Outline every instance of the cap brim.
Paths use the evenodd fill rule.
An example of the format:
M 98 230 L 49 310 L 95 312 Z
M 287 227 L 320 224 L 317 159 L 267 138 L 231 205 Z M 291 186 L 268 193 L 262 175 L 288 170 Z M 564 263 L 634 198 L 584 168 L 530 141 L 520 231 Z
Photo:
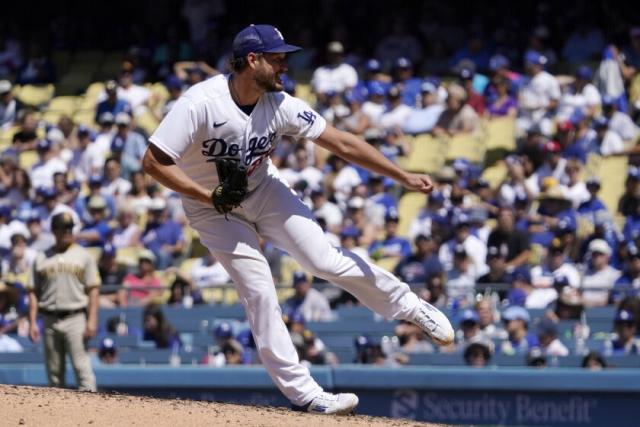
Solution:
M 283 45 L 266 50 L 264 50 L 264 53 L 290 53 L 302 50 L 302 48 L 298 46 L 286 44 L 283 44 Z

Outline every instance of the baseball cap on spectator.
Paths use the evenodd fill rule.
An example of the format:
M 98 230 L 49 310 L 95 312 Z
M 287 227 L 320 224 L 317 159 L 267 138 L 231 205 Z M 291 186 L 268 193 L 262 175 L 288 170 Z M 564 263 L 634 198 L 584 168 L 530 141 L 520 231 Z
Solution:
M 0 205 L 0 217 L 11 217 L 12 209 L 12 207 L 11 206 L 7 204 L 2 204 L 4 205 Z
M 214 331 L 214 336 L 219 339 L 227 339 L 232 337 L 233 336 L 231 323 L 224 321 L 220 323 L 217 326 Z
M 354 344 L 356 348 L 357 351 L 362 351 L 367 349 L 371 347 L 375 344 L 369 335 L 365 334 L 357 336 L 354 340 Z
M 41 220 L 40 216 L 37 210 L 33 209 L 30 209 L 25 211 L 25 212 L 20 214 L 20 219 L 26 223 L 29 224 L 29 223 L 38 222 L 38 224 Z
M 166 207 L 166 201 L 161 198 L 157 197 L 150 200 L 149 205 L 149 211 L 161 211 L 165 209 Z
M 386 223 L 393 222 L 399 222 L 399 216 L 397 210 L 393 208 L 390 208 L 385 215 L 385 221 Z
M 576 77 L 580 79 L 587 80 L 591 80 L 593 77 L 593 73 L 592 69 L 588 66 L 584 65 L 578 68 L 576 72 Z
M 460 317 L 459 322 L 460 325 L 471 324 L 476 324 L 479 322 L 479 318 L 477 313 L 475 310 L 467 309 L 462 312 L 462 313 Z
M 115 136 L 111 144 L 111 152 L 116 153 L 120 153 L 124 150 L 125 142 L 125 141 L 121 136 L 117 135 L 118 136 Z
M 114 340 L 112 338 L 108 337 L 104 337 L 100 342 L 99 349 L 99 354 L 102 356 L 108 354 L 114 355 L 117 351 L 117 347 Z
M 464 58 L 460 60 L 455 66 L 452 71 L 462 79 L 472 79 L 476 72 L 476 66 L 474 62 L 469 59 Z
M 245 56 L 250 53 L 288 53 L 302 50 L 298 46 L 286 44 L 283 36 L 277 28 L 270 25 L 260 24 L 258 25 L 251 25 L 238 32 L 233 41 L 232 47 L 233 57 L 237 59 Z
M 397 99 L 398 98 L 402 95 L 401 91 L 398 86 L 391 86 L 393 87 L 389 88 L 388 93 L 389 98 Z
M 305 319 L 302 313 L 298 310 L 293 310 L 295 311 L 290 312 L 288 316 L 289 325 L 290 324 L 303 324 L 305 323 Z
M 87 204 L 88 209 L 93 210 L 101 210 L 106 208 L 107 206 L 106 200 L 102 196 L 98 195 L 95 195 L 90 198 Z
M 14 240 L 14 236 L 22 236 L 25 240 L 30 238 L 31 234 L 26 226 L 23 222 L 17 221 L 12 221 L 8 227 L 8 232 L 9 238 L 13 244 Z
M 153 252 L 147 249 L 144 249 L 139 252 L 138 257 L 138 262 L 140 262 L 144 260 L 149 261 L 152 263 L 156 263 L 156 257 Z
M 69 212 L 62 212 L 55 215 L 51 218 L 51 229 L 54 230 L 64 228 L 73 228 L 75 224 L 73 218 Z
M 522 289 L 518 288 L 514 288 L 509 290 L 507 296 L 508 306 L 519 306 L 524 307 L 526 300 L 527 296 L 526 292 Z
M 532 50 L 528 50 L 525 54 L 524 59 L 525 63 L 526 63 L 543 66 L 548 62 L 547 57 L 542 54 L 536 51 Z
M 118 83 L 114 80 L 109 80 L 105 82 L 105 91 L 110 92 L 116 92 L 118 87 Z
M 292 286 L 294 287 L 301 283 L 306 282 L 308 282 L 308 279 L 305 273 L 300 271 L 297 271 L 293 273 L 292 280 Z
M 510 64 L 508 58 L 501 54 L 495 54 L 490 58 L 489 65 L 490 70 L 495 72 L 496 71 L 503 68 L 508 68 Z
M 601 239 L 594 239 L 589 243 L 588 247 L 588 251 L 592 253 L 600 253 L 606 255 L 611 255 L 612 251 L 610 246 L 605 240 Z
M 55 198 L 57 194 L 54 188 L 53 187 L 41 186 L 43 187 L 38 187 L 36 190 L 36 194 L 44 199 L 48 199 Z
M 543 150 L 548 153 L 559 153 L 563 150 L 561 146 L 558 142 L 554 141 L 548 141 L 543 145 Z
M 115 119 L 114 115 L 110 112 L 108 111 L 99 115 L 98 119 L 98 123 L 101 125 L 109 125 L 114 123 Z
M 520 266 L 513 270 L 511 274 L 511 281 L 513 282 L 518 281 L 523 282 L 529 284 L 531 284 L 531 274 L 529 268 L 525 266 Z
M 547 317 L 543 317 L 540 321 L 537 326 L 537 334 L 540 336 L 557 336 L 558 332 L 558 325 L 551 319 Z
M 88 126 L 84 125 L 80 124 L 77 129 L 77 133 L 78 137 L 86 136 L 90 136 L 92 132 L 90 128 Z
M 181 80 L 177 76 L 173 75 L 171 75 L 166 78 L 165 85 L 166 86 L 168 90 L 179 90 L 181 89 L 183 84 Z
M 396 68 L 405 69 L 412 67 L 412 63 L 410 59 L 406 57 L 399 57 L 394 64 Z
M 465 213 L 460 213 L 453 217 L 453 225 L 456 227 L 469 226 L 471 222 L 469 215 Z
M 467 252 L 465 248 L 462 244 L 457 244 L 454 248 L 454 256 L 456 257 L 465 258 L 468 256 Z
M 115 124 L 119 126 L 127 126 L 131 123 L 131 118 L 129 114 L 125 112 L 121 112 L 115 115 Z
M 634 323 L 635 321 L 635 317 L 632 311 L 631 311 L 623 309 L 617 312 L 615 316 L 614 321 L 616 323 Z
M 95 175 L 91 175 L 88 180 L 88 184 L 90 187 L 101 186 L 103 182 L 103 178 L 101 175 L 93 174 Z
M 438 190 L 434 190 L 433 192 L 429 194 L 428 199 L 428 200 L 430 204 L 435 203 L 440 204 L 444 202 L 445 201 L 445 197 L 443 193 L 442 192 Z
M 479 188 L 477 189 L 484 188 L 490 188 L 491 186 L 489 182 L 485 179 L 484 178 L 480 178 L 476 181 L 475 186 L 475 188 Z
M 343 238 L 358 238 L 361 234 L 359 229 L 357 227 L 353 226 L 347 226 L 342 229 L 340 233 L 340 237 Z
M 452 168 L 453 167 L 455 171 L 462 172 L 460 171 L 465 171 L 469 168 L 470 164 L 470 163 L 467 159 L 462 157 L 457 157 L 452 164 Z
M 365 70 L 368 72 L 379 72 L 381 69 L 381 65 L 379 61 L 373 58 L 368 60 L 365 64 Z
M 573 217 L 569 216 L 564 216 L 559 219 L 556 229 L 558 234 L 575 233 L 577 229 L 577 225 Z
M 429 81 L 423 81 L 421 85 L 421 92 L 424 93 L 436 93 L 437 91 L 437 86 L 431 82 Z
M 344 52 L 344 47 L 342 43 L 338 41 L 331 41 L 327 46 L 327 52 L 333 54 L 343 54 Z
M 50 141 L 52 145 L 57 145 L 63 142 L 65 138 L 64 134 L 61 130 L 56 127 L 51 127 L 51 128 L 47 130 L 45 137 L 46 140 Z
M 573 112 L 569 119 L 570 122 L 575 125 L 582 121 L 586 119 L 587 117 L 583 108 L 576 108 Z
M 362 209 L 364 206 L 365 202 L 363 198 L 359 196 L 354 196 L 356 197 L 353 197 L 348 201 L 347 206 L 350 209 Z
M 523 307 L 519 306 L 510 306 L 503 311 L 502 315 L 502 319 L 506 321 L 521 320 L 527 324 L 531 321 L 530 315 L 527 310 Z
M 12 85 L 10 81 L 6 80 L 0 80 L 0 96 L 4 95 L 8 93 L 12 90 Z
M 609 123 L 607 118 L 603 116 L 602 116 L 595 118 L 593 121 L 593 127 L 596 129 L 603 129 L 608 128 Z
M 626 249 L 627 257 L 628 259 L 635 258 L 640 258 L 640 250 L 635 243 L 631 242 L 626 245 Z
M 52 143 L 52 142 L 45 138 L 44 139 L 40 139 L 37 144 L 36 148 L 38 152 L 45 152 L 51 149 L 53 144 Z
M 609 95 L 604 95 L 603 97 L 602 95 L 601 101 L 603 106 L 611 106 L 615 104 L 616 100 L 615 98 Z
M 640 180 L 640 168 L 639 168 L 635 166 L 630 166 L 628 169 L 627 178 L 630 179 L 636 180 Z
M 447 90 L 448 96 L 458 100 L 462 101 L 466 100 L 467 96 L 467 94 L 464 88 L 458 84 L 454 83 L 448 86 Z
M 115 257 L 116 255 L 116 249 L 114 245 L 110 243 L 106 243 L 103 248 L 102 252 L 102 256 L 105 257 Z
M 595 176 L 592 176 L 585 181 L 585 185 L 588 187 L 596 187 L 600 188 L 601 186 L 601 182 L 599 178 Z

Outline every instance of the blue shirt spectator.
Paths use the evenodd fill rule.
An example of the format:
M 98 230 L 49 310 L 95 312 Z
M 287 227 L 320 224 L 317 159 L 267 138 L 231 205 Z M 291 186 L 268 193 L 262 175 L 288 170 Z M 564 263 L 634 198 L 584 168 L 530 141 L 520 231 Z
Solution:
M 399 219 L 396 212 L 391 212 L 386 215 L 385 222 L 386 237 L 382 240 L 374 241 L 371 245 L 369 249 L 370 256 L 374 259 L 378 259 L 388 257 L 408 257 L 411 253 L 411 246 L 408 240 L 396 236 L 397 228 Z
M 437 247 L 435 241 L 431 238 L 424 235 L 418 235 L 415 239 L 416 251 L 410 255 L 401 259 L 393 272 L 404 281 L 410 283 L 425 283 L 428 277 L 438 274 L 442 274 L 443 268 L 440 262 L 436 251 Z
M 123 178 L 128 179 L 132 173 L 141 169 L 141 161 L 147 147 L 147 143 L 144 137 L 140 134 L 134 131 L 129 128 L 131 119 L 129 115 L 125 113 L 119 113 L 115 119 L 118 130 L 112 141 L 111 148 L 113 156 L 119 159 L 121 165 Z
M 141 240 L 145 247 L 151 251 L 157 258 L 157 267 L 161 270 L 166 268 L 173 264 L 175 259 L 180 253 L 184 247 L 184 236 L 182 226 L 173 220 L 169 219 L 164 199 L 157 198 L 150 201 L 149 212 L 149 219 L 146 227 L 141 237 Z

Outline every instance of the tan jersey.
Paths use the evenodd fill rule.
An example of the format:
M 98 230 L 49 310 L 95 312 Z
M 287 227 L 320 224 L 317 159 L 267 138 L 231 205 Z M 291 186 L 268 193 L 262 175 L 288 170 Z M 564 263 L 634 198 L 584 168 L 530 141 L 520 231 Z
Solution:
M 50 311 L 73 310 L 84 308 L 88 305 L 87 290 L 92 287 L 100 286 L 101 282 L 96 262 L 87 250 L 76 244 L 72 244 L 64 253 L 57 253 L 52 249 L 39 253 L 34 263 L 26 288 L 35 292 L 39 302 L 39 308 Z

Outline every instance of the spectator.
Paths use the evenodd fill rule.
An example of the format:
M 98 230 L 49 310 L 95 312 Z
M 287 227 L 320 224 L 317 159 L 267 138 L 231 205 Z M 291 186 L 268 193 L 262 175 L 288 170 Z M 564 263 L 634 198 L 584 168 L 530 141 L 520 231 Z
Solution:
M 23 108 L 22 103 L 15 99 L 12 92 L 13 86 L 8 80 L 0 80 L 0 129 L 9 129 L 17 120 L 19 111 Z
M 630 166 L 627 173 L 627 177 L 625 183 L 625 189 L 623 194 L 618 201 L 617 213 L 626 216 L 635 215 L 640 205 L 640 169 L 634 166 Z
M 113 117 L 122 112 L 132 115 L 132 107 L 128 101 L 118 96 L 118 83 L 114 80 L 108 80 L 105 84 L 105 89 L 106 99 L 97 103 L 96 108 L 95 120 L 97 124 L 105 112 L 112 113 Z
M 583 368 L 588 369 L 592 371 L 599 371 L 607 368 L 607 364 L 604 358 L 599 352 L 591 351 L 583 358 L 582 365 Z
M 183 275 L 174 267 L 176 276 L 170 287 L 170 296 L 166 304 L 176 306 L 181 306 L 188 309 L 197 304 L 203 304 L 204 301 L 200 292 L 188 278 Z
M 105 160 L 109 156 L 113 139 L 115 135 L 115 131 L 113 127 L 115 123 L 115 116 L 109 112 L 105 112 L 99 116 L 97 123 L 99 127 L 95 137 L 94 143 L 97 154 L 98 157 L 102 157 L 102 163 L 99 168 L 101 171 Z
M 156 118 L 160 120 L 166 116 L 171 109 L 175 104 L 183 92 L 183 85 L 182 81 L 177 77 L 171 74 L 166 80 L 165 85 L 170 96 L 160 110 L 160 114 L 156 114 Z
M 460 83 L 468 95 L 467 104 L 472 107 L 479 116 L 483 116 L 486 110 L 485 99 L 476 89 L 475 84 L 480 79 L 484 81 L 483 85 L 487 85 L 488 81 L 486 77 L 476 73 L 476 66 L 473 61 L 466 59 L 462 59 L 456 65 L 453 70 L 459 79 Z M 484 91 L 484 87 L 478 91 Z
M 125 63 L 118 79 L 117 98 L 128 102 L 134 115 L 138 116 L 146 111 L 146 107 L 150 100 L 151 94 L 149 90 L 142 86 L 135 84 L 133 78 L 132 68 Z M 104 97 L 104 93 L 98 100 L 101 101 Z
M 487 284 L 489 285 L 494 284 L 509 283 L 509 275 L 507 272 L 507 263 L 508 249 L 506 245 L 502 245 L 500 246 L 489 246 L 487 252 L 487 262 L 489 269 L 487 273 L 479 277 L 477 282 L 480 284 Z
M 640 134 L 640 130 L 628 114 L 620 110 L 619 106 L 615 99 L 609 96 L 603 96 L 602 101 L 602 116 L 608 125 L 609 130 L 613 132 L 621 138 L 624 142 L 635 143 Z
M 36 149 L 38 142 L 38 137 L 36 131 L 38 127 L 38 121 L 35 116 L 35 111 L 29 108 L 25 108 L 17 113 L 18 131 L 12 136 L 12 148 L 18 152 L 26 151 Z
M 111 308 L 117 306 L 126 306 L 126 293 L 122 290 L 122 286 L 127 273 L 126 268 L 117 262 L 116 257 L 116 248 L 110 244 L 106 244 L 103 248 L 101 255 L 98 261 L 98 271 L 103 285 L 100 290 L 100 307 Z
M 402 93 L 398 86 L 392 86 L 388 92 L 388 109 L 381 115 L 379 123 L 376 123 L 383 129 L 389 131 L 394 131 L 403 128 L 408 118 L 412 111 L 411 107 L 410 107 L 404 103 L 401 97 Z
M 39 159 L 37 163 L 32 166 L 30 173 L 30 178 L 32 186 L 36 188 L 41 187 L 53 187 L 53 175 L 57 172 L 66 172 L 68 167 L 56 154 L 52 149 L 52 142 L 46 139 L 42 139 L 38 143 L 36 147 Z
M 447 276 L 446 282 L 447 284 L 447 298 L 452 301 L 457 300 L 461 306 L 466 306 L 472 303 L 477 274 L 475 267 L 467 251 L 462 244 L 457 244 L 453 250 L 453 264 L 451 269 L 446 272 Z
M 611 248 L 605 240 L 599 239 L 594 239 L 589 243 L 587 256 L 588 268 L 584 276 L 581 284 L 583 304 L 587 307 L 606 306 L 609 299 L 609 291 L 620 277 L 621 272 L 610 265 L 610 260 L 612 252 Z M 595 290 L 588 290 L 593 288 Z
M 442 274 L 433 274 L 435 275 L 428 276 L 426 280 L 424 289 L 421 289 L 420 294 L 421 297 L 431 304 L 441 309 L 447 306 L 448 300 L 446 295 L 444 282 Z
M 0 338 L 6 334 L 11 334 L 17 332 L 19 315 L 16 306 L 18 294 L 14 286 L 9 285 L 4 281 L 0 281 Z
M 190 272 L 191 279 L 199 289 L 211 287 L 216 287 L 223 286 L 231 282 L 231 279 L 224 268 L 208 250 L 203 256 L 195 261 L 192 266 Z
M 516 117 L 518 105 L 517 100 L 511 93 L 511 82 L 508 78 L 501 75 L 499 75 L 492 80 L 495 88 L 495 96 L 491 103 L 486 107 L 490 118 L 495 118 L 508 116 L 509 117 Z
M 526 358 L 526 362 L 527 366 L 541 369 L 547 367 L 547 358 L 543 355 L 541 350 L 537 347 L 533 347 L 528 353 Z
M 360 364 L 379 365 L 385 365 L 387 362 L 387 356 L 383 351 L 380 345 L 374 341 L 367 335 L 361 335 L 355 338 L 356 356 L 354 363 Z
M 578 159 L 569 159 L 566 164 L 565 171 L 567 179 L 562 188 L 567 199 L 571 201 L 574 209 L 577 209 L 584 202 L 590 199 L 590 194 L 587 189 L 586 184 L 581 178 L 582 164 Z
M 530 249 L 528 236 L 524 232 L 520 231 L 515 228 L 515 215 L 513 210 L 509 207 L 501 207 L 498 213 L 497 226 L 489 236 L 487 245 L 502 249 L 505 245 L 507 249 L 507 260 L 506 269 L 512 269 L 528 262 L 530 255 Z
M 425 335 L 422 330 L 411 322 L 405 321 L 400 321 L 395 329 L 395 334 L 398 339 L 401 352 L 409 354 L 424 353 L 434 353 L 434 346 L 425 339 Z
M 505 330 L 495 324 L 497 315 L 494 312 L 490 299 L 485 297 L 486 298 L 479 299 L 475 306 L 478 317 L 478 323 L 481 333 L 486 340 L 502 339 L 506 339 L 507 335 Z
M 550 135 L 552 127 L 551 117 L 558 104 L 561 95 L 559 83 L 555 77 L 544 70 L 545 66 L 548 62 L 548 58 L 544 55 L 533 50 L 526 52 L 524 60 L 525 64 L 525 70 L 529 78 L 521 87 L 519 93 L 519 104 L 520 112 L 517 123 L 517 128 L 523 133 L 532 129 L 538 127 L 544 135 Z
M 340 205 L 346 203 L 350 196 L 353 188 L 361 184 L 362 180 L 355 168 L 346 163 L 345 161 L 337 156 L 331 155 L 327 161 L 331 168 L 333 173 L 333 179 L 331 185 L 334 191 L 335 198 Z
M 344 61 L 344 47 L 340 41 L 333 41 L 327 45 L 326 58 L 328 63 L 316 69 L 313 73 L 311 80 L 311 86 L 314 92 L 319 98 L 319 102 L 325 102 L 327 92 L 333 92 L 342 93 L 356 86 L 358 79 L 356 70 L 350 65 Z
M 144 306 L 151 302 L 156 301 L 161 297 L 162 293 L 161 286 L 161 282 L 155 273 L 155 265 L 156 259 L 154 254 L 148 250 L 141 250 L 138 255 L 138 267 L 136 272 L 127 274 L 123 280 L 123 292 L 127 292 L 127 305 L 138 306 Z
M 150 191 L 150 186 L 147 186 L 144 171 L 135 171 L 131 177 L 131 188 L 124 198 L 124 203 L 131 211 L 137 215 L 142 215 L 147 211 L 151 202 Z
M 118 363 L 118 350 L 116 345 L 113 339 L 109 337 L 104 337 L 100 342 L 98 353 L 98 358 L 101 364 L 109 365 Z
M 13 221 L 10 226 L 9 236 L 11 245 L 8 253 L 1 258 L 0 269 L 2 276 L 5 280 L 17 281 L 24 284 L 31 270 L 37 255 L 37 251 L 28 247 L 27 243 L 30 236 L 28 229 L 23 223 Z
M 595 217 L 598 212 L 607 212 L 607 208 L 603 201 L 597 196 L 601 188 L 601 180 L 597 177 L 592 177 L 586 180 L 585 185 L 588 192 L 588 198 L 579 205 L 577 211 L 579 215 L 595 223 Z
M 88 203 L 92 197 L 98 196 L 103 198 L 107 206 L 106 211 L 107 218 L 111 219 L 116 212 L 116 204 L 114 200 L 111 196 L 102 193 L 102 189 L 103 177 L 100 175 L 93 175 L 89 177 L 87 184 L 89 188 L 89 193 L 84 197 L 78 197 L 74 205 L 74 209 L 85 223 L 92 220 L 88 207 Z
M 429 276 L 443 273 L 443 269 L 436 253 L 437 248 L 437 244 L 432 237 L 419 234 L 414 240 L 416 251 L 410 255 L 403 257 L 395 267 L 394 273 L 404 281 L 410 283 L 424 283 Z
M 615 338 L 612 342 L 612 355 L 636 355 L 640 354 L 640 347 L 635 336 L 637 331 L 636 324 L 636 319 L 633 313 L 628 310 L 622 309 L 617 312 L 614 321 Z
M 559 239 L 555 238 L 552 242 L 549 249 L 549 253 L 544 263 L 531 268 L 531 276 L 533 288 L 532 292 L 528 295 L 526 303 L 527 308 L 545 308 L 551 303 L 557 299 L 558 295 L 557 291 L 553 287 L 553 283 L 555 278 L 562 276 L 566 277 L 569 285 L 573 288 L 578 288 L 580 283 L 580 275 L 577 269 L 565 254 L 565 250 L 567 249 Z
M 30 234 L 29 244 L 29 248 L 36 251 L 43 252 L 49 249 L 55 243 L 55 239 L 49 230 L 44 230 L 40 216 L 37 211 L 31 210 L 27 212 L 25 220 Z
M 83 226 L 81 231 L 76 236 L 77 242 L 83 246 L 92 247 L 103 247 L 111 235 L 112 231 L 106 219 L 106 213 L 105 211 L 107 207 L 106 200 L 101 196 L 94 196 L 89 199 L 87 205 L 91 219 Z
M 403 103 L 411 107 L 415 107 L 420 93 L 422 80 L 414 76 L 414 72 L 412 60 L 406 57 L 398 57 L 394 64 L 392 72 L 393 84 L 400 89 Z
M 169 266 L 174 264 L 181 255 L 185 247 L 184 233 L 181 225 L 169 218 L 167 207 L 165 200 L 160 198 L 156 198 L 151 201 L 149 209 L 149 216 L 146 227 L 141 237 L 141 241 L 147 249 L 151 250 L 157 259 L 158 269 L 163 270 Z
M 545 317 L 542 318 L 537 327 L 537 336 L 543 356 L 553 356 L 551 357 L 559 356 L 563 357 L 568 355 L 569 351 L 565 345 L 558 339 L 558 326 L 552 319 Z
M 413 107 L 410 113 L 406 119 L 402 128 L 402 131 L 409 134 L 418 134 L 430 132 L 436 124 L 438 119 L 444 110 L 444 106 L 438 102 L 438 87 L 433 83 L 429 81 L 423 81 L 420 88 L 420 98 L 417 106 Z
M 361 135 L 372 126 L 369 117 L 362 110 L 362 104 L 366 95 L 357 93 L 355 89 L 346 93 L 345 98 L 346 104 L 350 110 L 346 117 L 337 117 L 333 124 L 339 129 L 348 131 L 357 135 Z M 365 94 L 367 92 L 366 88 L 362 88 Z
M 478 313 L 473 309 L 465 309 L 459 317 L 459 328 L 461 332 L 461 337 L 459 335 L 458 348 L 463 348 L 474 342 L 481 342 L 485 337 L 480 329 Z
M 481 275 L 485 274 L 488 270 L 486 263 L 486 259 L 487 247 L 480 239 L 471 233 L 469 216 L 463 212 L 453 217 L 453 224 L 455 228 L 454 233 L 454 237 L 446 242 L 440 247 L 439 254 L 439 258 L 445 270 L 448 271 L 452 269 L 453 256 L 454 250 L 460 244 L 467 255 L 471 257 L 474 280 Z
M 117 202 L 121 204 L 132 189 L 132 184 L 129 180 L 122 178 L 122 174 L 120 161 L 114 157 L 110 157 L 105 160 L 102 186 L 101 193 L 110 196 Z
M 629 66 L 627 72 L 627 76 L 632 75 L 640 69 L 640 26 L 632 26 L 629 31 L 629 45 L 624 50 L 625 61 Z
M 117 227 L 112 230 L 112 243 L 115 248 L 134 247 L 139 246 L 140 242 L 141 230 L 139 225 L 134 220 L 134 213 L 129 205 L 124 205 L 119 211 L 117 217 Z
M 624 142 L 618 133 L 612 131 L 609 127 L 609 123 L 605 117 L 600 117 L 594 120 L 594 127 L 596 134 L 594 141 L 597 152 L 603 156 L 608 156 L 617 154 L 621 154 L 624 150 Z
M 387 87 L 378 81 L 370 81 L 367 87 L 367 100 L 362 105 L 361 111 L 366 117 L 369 123 L 373 128 L 380 120 L 386 109 L 385 102 L 385 96 L 387 92 Z
M 464 351 L 464 359 L 466 364 L 473 367 L 478 368 L 486 367 L 490 363 L 491 357 L 491 350 L 486 344 L 478 342 L 473 342 L 466 347 Z
M 551 177 L 558 183 L 562 182 L 565 175 L 566 165 L 567 159 L 562 157 L 562 148 L 558 142 L 554 141 L 548 141 L 543 145 L 544 161 L 538 168 L 536 172 L 539 183 L 539 187 L 542 188 L 544 181 L 547 177 Z
M 500 347 L 500 352 L 509 355 L 526 353 L 531 349 L 539 346 L 536 336 L 528 332 L 528 327 L 531 319 L 529 313 L 525 308 L 516 306 L 510 306 L 502 313 L 502 317 L 508 336 L 507 340 L 502 343 Z
M 125 113 L 120 113 L 115 117 L 115 122 L 117 126 L 117 131 L 112 141 L 111 146 L 112 155 L 120 162 L 122 170 L 121 174 L 123 178 L 128 179 L 132 173 L 141 169 L 141 160 L 147 147 L 147 144 L 144 137 L 137 132 L 130 129 L 131 117 Z
M 100 173 L 102 171 L 104 163 L 104 153 L 100 152 L 97 145 L 93 144 L 94 136 L 92 130 L 86 126 L 82 125 L 78 127 L 76 134 L 77 138 L 77 146 L 73 151 L 71 160 L 69 162 L 69 171 L 73 172 L 77 180 L 84 182 L 92 175 Z
M 174 348 L 181 345 L 179 336 L 175 329 L 166 318 L 160 306 L 156 305 L 147 305 L 144 310 L 143 315 L 143 341 L 151 341 L 155 343 L 156 348 Z
M 443 111 L 433 129 L 434 135 L 439 136 L 447 135 L 452 136 L 459 134 L 473 133 L 479 128 L 480 120 L 473 108 L 466 103 L 468 97 L 464 88 L 456 84 L 451 84 L 447 91 L 448 95 L 446 103 L 446 109 Z
M 295 294 L 284 303 L 285 312 L 297 312 L 303 315 L 305 321 L 329 321 L 333 319 L 333 315 L 330 308 L 328 299 L 320 292 L 312 287 L 305 273 L 298 271 L 293 274 L 293 286 Z
M 511 155 L 506 158 L 507 176 L 500 186 L 498 192 L 498 201 L 507 206 L 516 204 L 518 198 L 525 199 L 534 199 L 539 195 L 540 189 L 539 176 L 531 159 L 527 156 L 515 156 Z
M 591 82 L 593 78 L 593 72 L 589 66 L 583 65 L 578 68 L 575 74 L 575 79 L 573 83 L 566 85 L 565 89 L 559 101 L 558 112 L 558 120 L 570 120 L 577 111 L 584 112 L 587 118 L 594 118 L 598 112 L 601 105 L 601 96 L 597 89 Z
M 293 187 L 300 181 L 304 181 L 310 189 L 316 189 L 320 187 L 323 179 L 323 175 L 321 171 L 309 162 L 309 156 L 306 149 L 303 145 L 298 145 L 294 150 L 294 155 L 295 163 L 288 168 L 284 168 L 280 169 L 280 176 Z
M 353 226 L 344 227 L 340 233 L 340 242 L 339 246 L 352 252 L 356 254 L 366 261 L 370 261 L 369 253 L 368 253 L 367 249 L 360 245 L 360 240 L 361 232 L 357 227 Z
M 337 205 L 327 200 L 324 189 L 321 187 L 313 189 L 311 193 L 312 209 L 313 213 L 316 218 L 323 218 L 328 229 L 334 233 L 340 230 L 343 218 L 342 212 L 340 210 Z
M 615 282 L 611 291 L 611 299 L 615 302 L 619 301 L 625 297 L 630 297 L 638 295 L 640 288 L 640 251 L 634 243 L 627 244 L 624 270 L 622 274 Z
M 369 248 L 369 254 L 373 260 L 377 260 L 383 258 L 394 257 L 398 258 L 407 257 L 411 254 L 411 244 L 405 239 L 397 236 L 397 232 L 399 217 L 395 211 L 390 211 L 385 217 L 385 236 L 383 240 L 374 241 Z

